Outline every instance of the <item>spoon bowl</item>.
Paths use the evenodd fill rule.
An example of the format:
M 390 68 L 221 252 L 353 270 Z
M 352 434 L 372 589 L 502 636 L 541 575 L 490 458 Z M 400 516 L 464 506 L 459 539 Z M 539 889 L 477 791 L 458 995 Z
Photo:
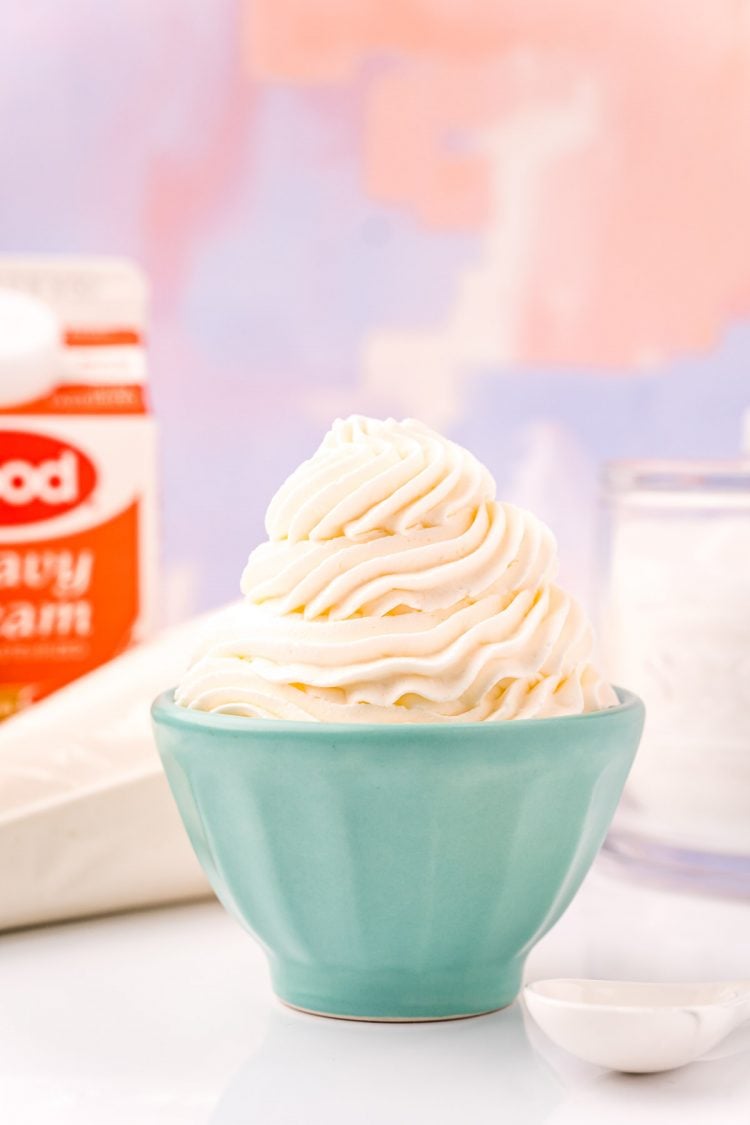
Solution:
M 576 979 L 540 980 L 525 987 L 524 996 L 527 1009 L 534 1020 L 553 1042 L 585 1061 L 614 1070 L 632 1073 L 648 1073 L 673 1069 L 688 1064 L 712 1049 L 740 1024 L 750 1018 L 750 982 L 698 983 L 656 983 Z

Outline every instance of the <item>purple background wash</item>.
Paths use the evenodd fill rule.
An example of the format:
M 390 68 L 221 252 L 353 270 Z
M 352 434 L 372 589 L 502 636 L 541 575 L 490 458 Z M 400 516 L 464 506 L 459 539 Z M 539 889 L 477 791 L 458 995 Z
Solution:
M 439 329 L 464 278 L 481 256 L 485 231 L 430 223 L 406 206 L 379 200 L 367 188 L 362 155 L 364 108 L 382 57 L 375 53 L 344 83 L 325 85 L 261 81 L 247 63 L 240 31 L 249 9 L 233 0 L 96 3 L 92 0 L 41 0 L 37 4 L 6 6 L 0 45 L 2 162 L 0 248 L 6 252 L 127 254 L 146 268 L 154 291 L 149 363 L 161 437 L 164 617 L 173 618 L 233 598 L 247 552 L 262 536 L 264 507 L 285 474 L 314 450 L 333 416 L 355 411 L 401 416 L 416 400 L 421 416 L 473 450 L 494 471 L 501 495 L 532 507 L 552 525 L 560 542 L 563 580 L 588 598 L 597 465 L 606 458 L 628 456 L 728 457 L 739 453 L 742 412 L 750 405 L 750 330 L 741 301 L 727 306 L 711 347 L 652 356 L 645 363 L 593 363 L 582 345 L 580 362 L 538 365 L 521 344 L 496 361 L 463 363 L 448 391 L 414 369 L 414 393 L 363 377 L 365 344 L 379 333 Z M 688 311 L 695 278 L 683 277 Z

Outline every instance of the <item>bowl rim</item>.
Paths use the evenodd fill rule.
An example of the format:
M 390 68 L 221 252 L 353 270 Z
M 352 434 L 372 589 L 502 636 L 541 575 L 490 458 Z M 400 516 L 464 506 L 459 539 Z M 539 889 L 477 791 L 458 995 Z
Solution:
M 462 735 L 472 737 L 478 732 L 520 729 L 527 731 L 535 728 L 550 731 L 562 723 L 568 731 L 573 725 L 605 723 L 630 715 L 645 717 L 645 704 L 636 694 L 617 685 L 612 685 L 620 701 L 618 705 L 587 713 L 539 718 L 486 721 L 409 722 L 403 723 L 344 722 L 340 723 L 278 719 L 255 719 L 248 716 L 204 711 L 178 705 L 174 699 L 176 688 L 172 687 L 158 695 L 151 706 L 151 716 L 156 723 L 182 728 L 255 734 L 259 735 L 304 733 L 329 738 L 333 734 L 367 737 L 375 732 L 380 736 L 385 728 L 395 738 L 409 736 L 407 732 L 427 734 L 437 737 Z

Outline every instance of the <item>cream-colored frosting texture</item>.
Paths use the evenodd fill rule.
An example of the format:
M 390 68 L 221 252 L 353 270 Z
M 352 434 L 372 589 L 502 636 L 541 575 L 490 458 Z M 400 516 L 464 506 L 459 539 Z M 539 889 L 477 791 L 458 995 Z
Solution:
M 489 472 L 467 451 L 416 421 L 381 421 L 355 416 L 336 421 L 317 452 L 291 475 L 272 500 L 266 516 L 267 541 L 251 553 L 242 577 L 244 600 L 230 626 L 207 643 L 177 689 L 176 702 L 186 707 L 253 717 L 336 722 L 423 722 L 536 718 L 596 711 L 617 703 L 615 693 L 591 664 L 592 631 L 579 605 L 553 583 L 557 567 L 555 540 L 548 528 L 528 512 L 495 499 L 495 484 Z

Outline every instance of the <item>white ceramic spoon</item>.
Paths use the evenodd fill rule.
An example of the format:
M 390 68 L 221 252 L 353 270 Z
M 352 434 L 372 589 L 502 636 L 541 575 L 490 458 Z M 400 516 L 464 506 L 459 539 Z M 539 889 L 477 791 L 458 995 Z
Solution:
M 524 988 L 525 1003 L 533 1019 L 552 1041 L 583 1060 L 614 1070 L 633 1073 L 657 1072 L 682 1066 L 707 1053 L 743 1022 L 750 1019 L 750 982 L 692 984 L 688 983 L 645 983 L 621 981 L 559 979 L 537 981 Z

